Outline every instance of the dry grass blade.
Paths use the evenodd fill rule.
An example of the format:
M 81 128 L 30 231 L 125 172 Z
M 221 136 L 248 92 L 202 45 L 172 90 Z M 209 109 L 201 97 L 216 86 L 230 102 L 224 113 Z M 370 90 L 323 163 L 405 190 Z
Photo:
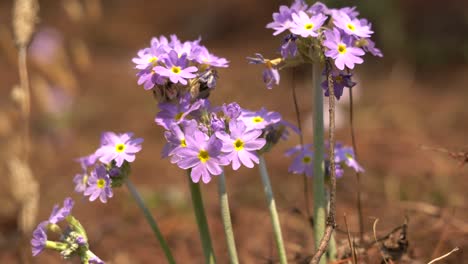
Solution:
M 349 243 L 352 255 L 352 258 L 353 264 L 357 264 L 357 258 L 356 253 L 353 242 L 352 241 L 348 226 L 346 214 L 344 214 L 344 220 L 347 234 L 348 242 Z
M 453 253 L 459 250 L 459 248 L 457 247 L 453 249 L 449 252 L 439 257 L 434 259 L 427 263 L 430 264 L 431 264 L 443 259 L 447 257 Z
M 373 232 L 375 243 L 379 244 L 378 243 L 379 240 L 377 239 L 376 230 L 377 224 L 379 220 L 380 219 L 376 218 L 373 224 Z M 383 259 L 386 264 L 389 264 L 384 255 L 381 251 L 379 245 L 379 251 L 381 254 Z

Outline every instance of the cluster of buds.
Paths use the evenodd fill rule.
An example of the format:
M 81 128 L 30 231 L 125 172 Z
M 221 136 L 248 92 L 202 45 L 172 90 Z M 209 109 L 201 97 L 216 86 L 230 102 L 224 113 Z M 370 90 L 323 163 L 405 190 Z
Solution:
M 65 259 L 69 259 L 74 256 L 78 256 L 82 263 L 101 264 L 105 263 L 89 249 L 88 239 L 85 230 L 78 220 L 71 215 L 74 202 L 71 198 L 66 198 L 63 203 L 63 207 L 59 209 L 59 205 L 55 205 L 49 218 L 39 224 L 33 232 L 33 237 L 31 241 L 32 251 L 33 256 L 37 256 L 39 254 L 45 249 L 51 249 L 60 252 L 60 255 Z M 58 241 L 49 240 L 48 235 L 49 231 L 58 235 Z M 66 223 L 66 227 L 63 230 L 58 224 L 62 221 Z

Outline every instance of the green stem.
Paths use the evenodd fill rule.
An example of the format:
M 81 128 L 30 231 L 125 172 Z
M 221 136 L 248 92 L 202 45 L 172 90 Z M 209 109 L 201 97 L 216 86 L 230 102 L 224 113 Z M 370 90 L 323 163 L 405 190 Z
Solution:
M 221 210 L 221 214 L 224 227 L 225 235 L 226 237 L 228 250 L 231 264 L 239 264 L 237 253 L 235 242 L 232 225 L 229 206 L 227 193 L 226 189 L 225 176 L 224 172 L 218 176 L 218 190 L 220 202 Z
M 215 257 L 212 245 L 208 226 L 206 217 L 201 193 L 199 183 L 193 183 L 190 174 L 190 170 L 187 170 L 188 176 L 189 185 L 191 194 L 193 207 L 198 227 L 203 250 L 205 257 L 205 263 L 212 264 L 216 263 Z
M 324 180 L 324 133 L 323 110 L 323 91 L 321 87 L 321 83 L 322 67 L 316 62 L 313 66 L 313 87 L 312 85 L 314 99 L 313 104 L 314 109 L 313 114 L 313 133 L 314 155 L 313 185 L 314 197 L 314 236 L 315 246 L 318 247 L 325 231 L 326 207 Z M 320 263 L 326 263 L 326 258 L 322 258 Z
M 287 264 L 287 258 L 284 246 L 281 229 L 278 215 L 273 194 L 265 161 L 263 154 L 260 158 L 260 165 L 259 163 L 260 172 L 264 188 L 265 193 L 267 200 L 271 218 L 273 229 L 279 257 L 280 264 Z
M 166 256 L 168 263 L 173 264 L 175 264 L 175 261 L 170 249 L 167 243 L 161 233 L 156 222 L 148 208 L 146 206 L 143 200 L 139 194 L 136 188 L 131 181 L 127 178 L 125 182 L 127 187 L 134 198 L 136 202 L 142 211 L 153 232 L 157 238 Z

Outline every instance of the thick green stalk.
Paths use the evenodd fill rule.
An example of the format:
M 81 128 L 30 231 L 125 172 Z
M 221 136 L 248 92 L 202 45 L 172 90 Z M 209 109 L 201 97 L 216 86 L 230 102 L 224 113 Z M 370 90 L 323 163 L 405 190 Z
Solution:
M 230 261 L 231 264 L 239 264 L 237 253 L 235 242 L 232 225 L 229 206 L 227 193 L 226 189 L 225 176 L 224 172 L 218 176 L 218 190 L 220 202 L 221 211 L 221 215 L 223 223 L 227 244 Z
M 271 186 L 268 173 L 266 166 L 265 160 L 263 156 L 260 156 L 260 162 L 259 167 L 262 180 L 264 187 L 264 189 L 267 200 L 271 218 L 273 229 L 279 257 L 280 264 L 287 264 L 287 258 L 284 246 L 281 229 L 279 219 Z
M 215 264 L 216 261 L 213 249 L 210 235 L 206 216 L 205 212 L 201 193 L 199 183 L 194 183 L 191 178 L 190 174 L 190 170 L 187 170 L 190 190 L 191 193 L 192 203 L 198 227 L 201 241 L 203 250 L 205 257 L 205 263 L 210 264 Z
M 326 206 L 324 179 L 324 133 L 323 110 L 323 91 L 321 87 L 321 83 L 322 67 L 318 62 L 313 65 L 313 87 L 312 85 L 313 93 L 313 133 L 314 155 L 313 185 L 314 197 L 314 235 L 315 247 L 317 248 L 325 232 Z M 324 256 L 319 263 L 326 263 L 326 259 Z
M 153 232 L 158 240 L 166 256 L 168 263 L 172 264 L 176 263 L 169 247 L 167 243 L 161 233 L 156 222 L 151 213 L 144 203 L 136 188 L 131 182 L 128 178 L 127 178 L 125 182 L 127 187 L 134 198 L 136 202 L 142 211 Z

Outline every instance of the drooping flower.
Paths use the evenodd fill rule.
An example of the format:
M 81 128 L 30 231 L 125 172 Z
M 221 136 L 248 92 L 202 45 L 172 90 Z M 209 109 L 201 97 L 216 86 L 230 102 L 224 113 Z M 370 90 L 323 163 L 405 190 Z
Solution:
M 68 197 L 64 200 L 63 205 L 64 206 L 60 209 L 58 204 L 55 205 L 50 216 L 48 220 L 48 222 L 52 224 L 56 224 L 61 221 L 65 219 L 71 212 L 72 209 L 74 205 L 74 201 L 69 197 Z
M 107 203 L 107 198 L 111 198 L 113 196 L 113 192 L 111 186 L 111 181 L 110 177 L 107 172 L 105 167 L 102 165 L 98 165 L 91 173 L 90 177 L 88 181 L 88 186 L 84 193 L 85 196 L 89 196 L 89 201 L 95 201 L 99 196 L 100 202 Z
M 332 72 L 332 76 L 334 89 L 334 93 L 335 97 L 339 100 L 343 94 L 344 87 L 351 88 L 353 87 L 357 84 L 351 80 L 352 75 L 351 73 L 347 73 L 343 71 L 339 71 L 333 68 Z M 325 80 L 321 83 L 321 87 L 323 88 L 325 96 L 329 96 L 329 92 L 327 76 L 326 76 Z M 324 72 L 324 75 L 326 75 L 326 72 Z
M 132 139 L 134 133 L 128 133 L 118 134 L 111 132 L 105 132 L 103 136 L 105 138 L 107 144 L 103 144 L 100 148 L 96 150 L 95 154 L 99 159 L 102 163 L 109 164 L 114 160 L 117 167 L 121 167 L 124 161 L 131 162 L 135 161 L 135 154 L 141 150 L 141 144 L 144 140 L 141 138 Z
M 302 146 L 298 145 L 286 151 L 284 155 L 289 156 L 296 155 L 293 161 L 288 170 L 290 173 L 297 174 L 304 174 L 310 177 L 313 175 L 313 151 L 310 150 L 311 144 L 309 144 Z
M 264 70 L 262 75 L 263 81 L 266 85 L 268 89 L 271 89 L 273 85 L 274 84 L 278 85 L 280 81 L 280 75 L 277 66 L 281 61 L 282 60 L 269 60 L 264 58 L 260 53 L 255 53 L 256 57 L 247 57 L 247 61 L 248 60 L 250 64 L 263 64 L 266 66 Z
M 298 50 L 296 42 L 297 38 L 298 37 L 293 34 L 288 34 L 284 39 L 283 43 L 280 48 L 280 52 L 282 57 L 286 59 L 295 57 L 297 54 Z
M 270 112 L 265 109 L 266 108 L 261 108 L 259 111 L 255 112 L 244 110 L 239 118 L 241 120 L 245 123 L 248 129 L 262 129 L 269 125 L 279 122 L 281 119 L 281 115 L 277 112 Z
M 370 29 L 370 26 L 366 23 L 364 23 L 365 21 L 354 18 L 355 19 L 350 18 L 348 14 L 344 12 L 338 12 L 333 17 L 333 19 L 334 25 L 342 30 L 347 34 L 359 37 L 366 38 L 370 37 L 374 32 Z
M 187 54 L 183 54 L 179 57 L 178 53 L 174 50 L 168 53 L 168 58 L 165 59 L 165 67 L 159 66 L 154 67 L 154 72 L 155 72 L 162 76 L 168 77 L 172 83 L 180 83 L 184 85 L 188 84 L 187 80 L 196 77 L 194 73 L 198 71 L 197 67 L 193 66 L 187 67 Z
M 290 27 L 290 31 L 294 34 L 299 35 L 305 38 L 308 37 L 317 37 L 318 33 L 317 31 L 323 24 L 327 18 L 327 17 L 320 13 L 314 16 L 310 17 L 305 12 L 301 11 L 297 14 L 293 12 L 292 17 L 293 22 Z
M 242 111 L 241 107 L 237 103 L 233 102 L 234 103 L 224 104 L 222 107 L 225 117 L 226 116 L 230 119 L 237 119 L 240 115 Z
M 232 120 L 229 124 L 230 135 L 224 132 L 217 132 L 216 136 L 223 141 L 222 151 L 227 154 L 226 156 L 232 164 L 232 168 L 235 170 L 239 169 L 241 163 L 248 168 L 253 168 L 255 163 L 259 164 L 259 159 L 256 153 L 256 151 L 261 149 L 266 143 L 266 139 L 260 138 L 263 130 L 255 129 L 247 130 L 246 125 L 241 121 Z
M 336 67 L 340 70 L 344 70 L 346 64 L 349 69 L 353 69 L 355 64 L 361 64 L 364 60 L 358 56 L 364 55 L 364 51 L 362 49 L 352 46 L 352 39 L 347 35 L 342 35 L 338 29 L 334 28 L 333 31 L 328 30 L 324 33 L 326 38 L 324 42 L 324 46 L 329 49 L 325 52 L 325 56 L 334 59 Z
M 199 130 L 195 130 L 191 135 L 186 135 L 186 140 L 187 146 L 184 148 L 180 148 L 175 154 L 181 157 L 177 164 L 181 169 L 191 169 L 191 175 L 192 181 L 196 183 L 200 181 L 200 179 L 205 183 L 210 182 L 212 175 L 219 175 L 223 172 L 221 166 L 226 166 L 229 162 L 226 158 L 221 155 L 222 142 L 213 135 L 209 137 Z
M 353 148 L 349 147 L 341 146 L 343 145 L 339 144 L 335 147 L 336 162 L 339 163 L 343 162 L 349 167 L 353 169 L 357 172 L 364 172 L 364 170 L 362 166 L 355 160 L 355 157 Z
M 32 256 L 36 256 L 42 252 L 45 249 L 47 241 L 47 235 L 45 229 L 45 225 L 42 223 L 40 223 L 33 232 L 33 236 L 31 240 L 32 252 Z

